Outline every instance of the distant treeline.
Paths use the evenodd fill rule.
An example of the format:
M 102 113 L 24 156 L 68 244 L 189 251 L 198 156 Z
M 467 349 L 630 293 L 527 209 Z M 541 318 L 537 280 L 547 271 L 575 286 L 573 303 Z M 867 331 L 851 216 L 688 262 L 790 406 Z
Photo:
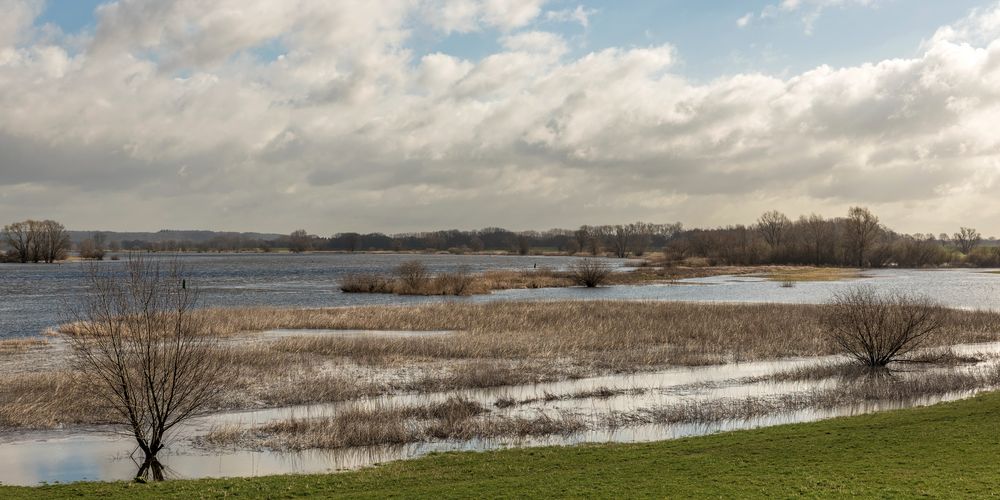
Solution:
M 10 261 L 34 261 L 23 249 L 26 229 L 47 227 L 50 233 L 56 227 L 60 247 L 46 254 L 58 260 L 70 250 L 70 234 L 75 248 L 82 258 L 102 259 L 107 251 L 185 252 L 282 251 L 337 251 L 348 252 L 371 251 L 529 254 L 542 253 L 603 255 L 619 257 L 644 257 L 656 251 L 655 258 L 664 262 L 709 265 L 793 264 L 866 267 L 926 267 L 948 265 L 1000 267 L 1000 247 L 992 237 L 985 241 L 976 229 L 962 227 L 954 234 L 900 234 L 884 226 L 875 214 L 863 207 L 853 207 L 844 217 L 826 218 L 814 214 L 793 220 L 778 211 L 765 212 L 751 225 L 686 229 L 679 223 L 658 224 L 639 222 L 629 224 L 582 226 L 576 229 L 553 229 L 545 231 L 510 231 L 499 227 L 468 231 L 452 230 L 395 234 L 349 232 L 323 237 L 299 229 L 288 235 L 253 233 L 219 233 L 208 231 L 162 231 L 158 233 L 68 232 L 53 221 L 26 221 L 5 226 L 0 239 L 5 249 L 4 257 Z
M 949 265 L 957 266 L 1000 267 L 1000 248 L 994 238 L 986 240 L 973 228 L 961 227 L 955 234 L 902 234 L 885 227 L 871 211 L 862 207 L 852 207 L 846 217 L 824 218 L 818 215 L 802 216 L 793 221 L 778 211 L 765 212 L 752 226 L 737 225 L 711 229 L 694 229 L 678 233 L 664 248 L 665 259 L 676 261 L 694 258 L 704 259 L 710 264 L 747 265 L 772 264 L 790 264 L 865 267 L 882 267 L 895 266 L 913 268 Z

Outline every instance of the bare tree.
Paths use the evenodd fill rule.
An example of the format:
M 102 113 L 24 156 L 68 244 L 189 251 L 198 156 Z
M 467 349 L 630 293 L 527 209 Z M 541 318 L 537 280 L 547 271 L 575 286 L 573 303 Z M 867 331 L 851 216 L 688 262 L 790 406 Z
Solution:
M 584 251 L 587 247 L 588 242 L 592 238 L 591 229 L 589 226 L 584 225 L 579 228 L 573 232 L 573 236 L 575 241 L 577 245 L 578 251 Z
M 430 278 L 430 273 L 424 264 L 418 260 L 412 260 L 401 263 L 397 268 L 396 273 L 402 286 L 402 293 L 417 293 L 425 288 Z
M 891 362 L 905 360 L 906 355 L 921 347 L 925 341 L 942 328 L 946 315 L 946 310 L 928 299 L 900 294 L 878 294 L 873 287 L 859 287 L 837 294 L 825 310 L 822 321 L 826 334 L 844 353 L 862 365 L 873 368 L 884 368 Z
M 343 233 L 335 235 L 332 239 L 338 238 L 342 238 L 345 246 L 346 250 L 353 253 L 353 252 L 357 251 L 360 246 L 361 242 L 361 234 L 354 232 L 349 233 Z
M 982 240 L 981 234 L 973 228 L 961 227 L 959 232 L 955 233 L 953 237 L 954 243 L 963 254 L 968 255 Z
M 589 288 L 597 287 L 605 282 L 612 271 L 610 267 L 603 260 L 586 258 L 578 261 L 570 265 L 570 276 L 578 285 L 585 286 Z
M 292 232 L 289 237 L 289 250 L 294 253 L 300 253 L 309 249 L 310 243 L 310 238 L 307 232 L 303 228 Z
M 636 225 L 632 224 L 623 225 L 603 226 L 602 231 L 605 235 L 616 257 L 621 258 L 627 257 L 632 249 L 635 236 Z
M 66 337 L 73 350 L 76 367 L 82 372 L 82 379 L 92 383 L 94 392 L 106 406 L 116 424 L 133 437 L 145 456 L 136 477 L 163 480 L 162 467 L 156 457 L 167 443 L 170 431 L 179 424 L 208 410 L 220 386 L 225 384 L 233 374 L 232 367 L 202 317 L 191 313 L 196 294 L 186 286 L 181 267 L 175 263 L 162 270 L 156 261 L 146 261 L 140 256 L 130 254 L 123 268 L 112 270 L 101 269 L 95 264 L 91 269 L 88 291 L 77 318 L 77 329 Z
M 37 221 L 33 219 L 21 222 L 13 223 L 4 227 L 3 232 L 4 240 L 14 251 L 16 259 L 23 263 L 28 262 L 43 262 L 51 263 L 65 258 L 70 246 L 69 236 L 63 225 L 53 220 Z
M 84 259 L 103 260 L 105 252 L 95 241 L 93 238 L 89 238 L 80 242 L 78 248 L 79 256 Z
M 645 254 L 652 242 L 652 238 L 661 231 L 661 226 L 656 224 L 643 222 L 640 221 L 629 225 L 632 234 L 631 249 L 632 253 L 637 256 L 641 256 Z
M 785 235 L 791 226 L 791 222 L 787 216 L 780 212 L 775 210 L 766 212 L 758 218 L 757 228 L 766 242 L 772 250 L 776 250 L 782 245 Z
M 26 221 L 22 222 L 17 222 L 4 226 L 3 231 L 3 240 L 13 249 L 16 259 L 22 263 L 27 263 L 31 258 L 31 252 L 34 247 L 34 240 L 36 233 L 32 229 L 33 221 Z
M 519 255 L 528 255 L 530 251 L 531 245 L 531 241 L 529 235 L 523 233 L 517 235 L 516 239 L 517 245 L 517 250 Z
M 847 230 L 847 237 L 850 251 L 858 267 L 865 267 L 868 255 L 881 229 L 879 219 L 866 208 L 860 207 L 851 207 L 845 222 Z
M 799 224 L 803 229 L 803 233 L 814 265 L 820 265 L 824 260 L 824 251 L 829 249 L 833 246 L 834 234 L 834 223 L 824 220 L 822 216 L 816 214 L 812 214 L 808 217 L 802 216 L 799 220 Z
M 51 263 L 56 261 L 65 259 L 70 246 L 70 239 L 68 233 L 63 225 L 53 220 L 45 220 L 38 224 L 39 237 L 35 239 L 40 243 L 40 258 L 46 262 Z

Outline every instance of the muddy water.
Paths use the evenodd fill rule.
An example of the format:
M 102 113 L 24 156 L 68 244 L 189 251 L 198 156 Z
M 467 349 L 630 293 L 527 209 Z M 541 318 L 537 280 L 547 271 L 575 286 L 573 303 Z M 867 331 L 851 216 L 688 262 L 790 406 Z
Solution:
M 554 383 L 412 395 L 402 395 L 331 404 L 216 414 L 194 420 L 175 433 L 172 445 L 161 458 L 172 478 L 249 476 L 273 474 L 322 472 L 362 467 L 387 461 L 417 457 L 433 451 L 462 450 L 484 450 L 515 446 L 568 445 L 589 442 L 642 442 L 844 416 L 929 404 L 972 396 L 975 390 L 912 400 L 860 404 L 831 409 L 785 412 L 754 419 L 668 425 L 644 425 L 607 430 L 590 430 L 566 436 L 538 438 L 433 442 L 407 445 L 286 453 L 240 450 L 202 450 L 194 447 L 191 439 L 221 426 L 253 426 L 284 419 L 331 415 L 349 406 L 405 405 L 439 401 L 457 395 L 490 406 L 494 415 L 526 416 L 567 413 L 591 422 L 613 411 L 627 411 L 692 401 L 706 401 L 756 396 L 778 396 L 835 386 L 836 379 L 793 382 L 754 382 L 750 379 L 805 366 L 839 361 L 836 356 L 672 369 L 652 373 L 597 377 Z M 0 435 L 0 479 L 1 483 L 30 485 L 42 482 L 131 479 L 137 467 L 129 457 L 135 446 L 129 439 L 100 429 L 74 430 Z M 492 407 L 499 398 L 543 400 L 548 395 L 568 395 L 602 388 L 634 391 L 608 398 L 583 398 L 540 401 L 504 409 Z M 957 353 L 1000 353 L 1000 343 L 955 346 Z

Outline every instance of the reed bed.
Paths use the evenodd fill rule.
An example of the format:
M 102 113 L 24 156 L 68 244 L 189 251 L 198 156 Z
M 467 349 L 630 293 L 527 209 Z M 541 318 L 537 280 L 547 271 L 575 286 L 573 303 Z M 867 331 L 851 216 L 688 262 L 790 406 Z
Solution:
M 650 424 L 709 423 L 727 420 L 750 420 L 778 414 L 811 409 L 828 409 L 868 403 L 888 403 L 912 401 L 954 393 L 991 389 L 1000 386 L 1000 366 L 966 372 L 932 372 L 900 377 L 888 373 L 840 384 L 830 389 L 818 389 L 774 397 L 750 397 L 687 402 L 626 412 L 612 412 L 602 418 L 602 425 L 612 428 Z
M 383 273 L 359 273 L 346 276 L 339 284 L 340 289 L 347 293 L 371 293 L 413 295 L 452 295 L 459 296 L 491 293 L 496 290 L 570 287 L 587 284 L 581 278 L 580 265 L 586 266 L 587 259 L 583 259 L 577 267 L 568 271 L 558 271 L 546 268 L 523 270 L 498 270 L 479 273 L 470 273 L 459 271 L 432 276 L 425 270 L 418 275 L 397 272 L 400 276 Z M 681 266 L 655 266 L 649 265 L 625 272 L 604 272 L 596 284 L 607 285 L 629 285 L 659 283 L 671 283 L 679 280 L 724 275 L 761 275 L 776 281 L 798 282 L 803 281 L 828 281 L 859 278 L 861 274 L 857 269 L 821 268 L 798 266 L 721 266 L 703 267 Z M 593 260 L 593 263 L 603 263 L 603 260 Z
M 437 295 L 464 296 L 478 294 L 487 294 L 495 290 L 535 288 L 567 287 L 576 284 L 568 273 L 558 272 L 547 269 L 536 270 L 516 271 L 503 270 L 472 274 L 460 272 L 442 273 L 435 276 L 428 275 L 416 280 L 410 280 L 374 273 L 348 275 L 340 282 L 340 289 L 346 293 L 374 293 L 408 295 Z
M 16 338 L 14 339 L 10 339 L 0 340 L 0 355 L 18 354 L 26 352 L 31 350 L 44 348 L 48 346 L 47 340 L 35 338 Z
M 222 427 L 201 438 L 200 444 L 207 447 L 235 447 L 278 450 L 329 449 L 383 445 L 397 445 L 422 441 L 521 438 L 572 434 L 588 430 L 613 429 L 630 426 L 718 422 L 728 420 L 750 420 L 803 410 L 835 408 L 868 403 L 910 402 L 949 394 L 994 388 L 1000 385 L 1000 366 L 964 372 L 928 372 L 900 378 L 887 374 L 840 384 L 830 389 L 818 389 L 772 397 L 750 397 L 686 402 L 623 412 L 614 411 L 587 417 L 563 412 L 553 415 L 541 413 L 527 417 L 495 413 L 478 403 L 455 397 L 443 402 L 416 406 L 392 406 L 380 405 L 347 409 L 332 416 L 313 418 L 294 418 L 254 428 Z M 555 395 L 520 402 L 501 398 L 494 406 L 499 409 L 544 400 L 561 400 L 579 397 L 608 397 L 622 394 L 616 391 L 597 389 L 591 393 Z
M 438 304 L 402 307 L 380 306 L 308 310 L 266 309 L 211 309 L 197 312 L 205 316 L 212 332 L 222 335 L 282 328 L 294 329 L 457 330 L 454 336 L 402 338 L 377 338 L 334 336 L 309 336 L 276 340 L 271 350 L 345 357 L 377 364 L 394 358 L 451 360 L 458 359 L 563 359 L 598 368 L 625 371 L 665 365 L 689 365 L 832 354 L 837 350 L 826 338 L 818 321 L 822 305 L 669 303 L 665 302 L 566 301 L 558 302 L 498 302 L 482 304 Z M 981 311 L 951 311 L 942 334 L 933 339 L 932 346 L 1000 340 L 1000 314 Z
M 18 373 L 5 376 L 0 386 L 0 429 L 10 428 L 29 429 L 46 429 L 63 425 L 86 424 L 101 424 L 109 421 L 109 416 L 83 382 L 67 371 L 35 373 Z
M 280 309 L 270 308 L 206 309 L 193 311 L 206 324 L 206 334 L 225 336 L 231 348 L 224 351 L 237 374 L 236 381 L 219 390 L 213 406 L 218 409 L 249 409 L 339 401 L 389 394 L 441 391 L 547 382 L 606 374 L 648 371 L 671 367 L 833 354 L 837 350 L 826 339 L 817 319 L 823 305 L 663 303 L 659 302 L 569 301 L 565 302 L 498 302 L 482 304 L 455 303 L 412 306 L 378 306 L 319 309 Z M 51 360 L 66 353 L 50 350 L 29 350 L 19 355 L 0 357 L 0 405 L 0 427 L 40 427 L 102 421 L 100 409 L 78 403 L 86 400 L 87 387 L 63 384 L 70 371 L 69 364 Z M 988 312 L 952 311 L 944 329 L 931 345 L 943 345 L 1000 340 L 1000 315 Z M 437 336 L 389 337 L 314 335 L 260 341 L 252 333 L 274 329 L 330 329 L 452 331 L 456 333 Z M 74 335 L 76 325 L 63 325 L 62 334 Z
M 534 417 L 490 416 L 488 410 L 478 403 L 454 397 L 443 402 L 417 406 L 378 406 L 347 409 L 333 416 L 309 418 L 295 418 L 248 429 L 230 426 L 221 427 L 198 439 L 198 444 L 205 447 L 236 447 L 277 450 L 330 449 L 384 445 L 395 445 L 434 440 L 455 440 L 511 438 L 571 433 L 587 428 L 583 421 L 575 417 L 539 415 Z
M 507 408 L 543 402 L 549 402 L 579 399 L 606 399 L 618 396 L 634 396 L 644 394 L 649 391 L 642 388 L 617 388 L 599 387 L 591 390 L 584 390 L 566 394 L 545 393 L 542 397 L 522 399 L 518 400 L 507 396 L 499 398 L 495 401 L 494 406 L 498 408 Z

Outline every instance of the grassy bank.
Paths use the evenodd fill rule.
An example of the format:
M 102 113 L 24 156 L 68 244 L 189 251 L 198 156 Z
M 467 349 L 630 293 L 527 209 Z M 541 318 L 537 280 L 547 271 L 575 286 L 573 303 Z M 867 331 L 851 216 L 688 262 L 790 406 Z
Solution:
M 931 407 L 648 444 L 579 446 L 567 448 L 519 449 L 485 453 L 450 453 L 343 474 L 179 481 L 148 485 L 121 483 L 84 483 L 28 488 L 0 488 L 0 495 L 6 498 L 99 496 L 104 498 L 295 497 L 508 497 L 686 497 L 695 496 L 728 497 L 851 496 L 880 497 L 982 497 L 994 495 L 1000 472 L 995 460 L 1000 450 L 1000 393 L 992 393 L 968 400 Z

